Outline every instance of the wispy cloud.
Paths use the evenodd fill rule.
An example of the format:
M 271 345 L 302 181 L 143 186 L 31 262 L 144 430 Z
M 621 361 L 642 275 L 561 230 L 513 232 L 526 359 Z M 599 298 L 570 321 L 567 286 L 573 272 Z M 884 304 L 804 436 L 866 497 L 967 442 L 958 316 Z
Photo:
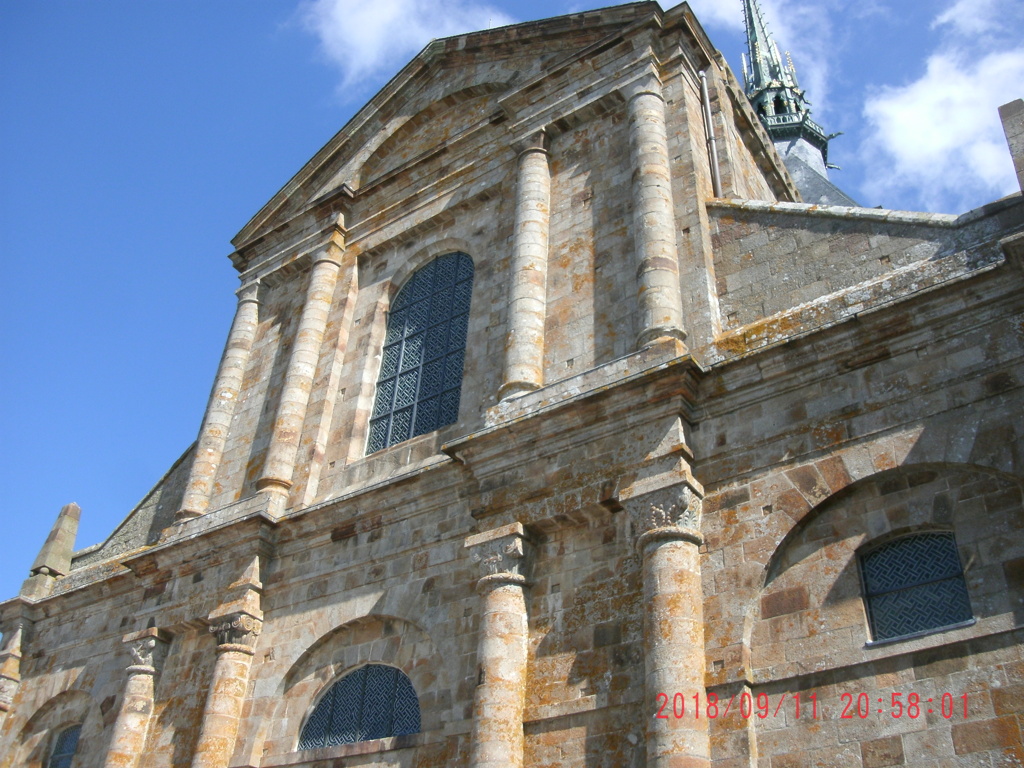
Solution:
M 342 92 L 370 82 L 377 84 L 397 71 L 432 39 L 514 23 L 512 18 L 499 9 L 469 0 L 326 0 L 311 0 L 300 7 L 301 20 L 318 39 L 323 54 L 340 69 Z
M 928 58 L 925 73 L 913 82 L 879 88 L 865 103 L 863 113 L 871 128 L 859 152 L 869 180 L 862 186 L 863 199 L 882 202 L 903 194 L 926 210 L 960 212 L 974 200 L 999 197 L 1016 189 L 1016 184 L 996 107 L 1018 95 L 1024 79 L 1024 46 L 1018 34 L 1024 26 L 1024 9 L 1017 0 L 957 0 L 935 18 L 933 26 L 941 35 L 940 45 Z

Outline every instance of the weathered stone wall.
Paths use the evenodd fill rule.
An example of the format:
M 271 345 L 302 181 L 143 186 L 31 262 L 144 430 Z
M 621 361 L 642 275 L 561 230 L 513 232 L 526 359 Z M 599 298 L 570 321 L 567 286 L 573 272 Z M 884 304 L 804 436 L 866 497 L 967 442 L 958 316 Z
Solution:
M 968 269 L 1002 257 L 988 242 L 993 231 L 1001 231 L 1021 218 L 1018 205 L 999 211 L 999 206 L 960 217 L 914 213 L 788 205 L 713 205 L 712 228 L 718 296 L 725 330 L 731 330 L 892 274 L 896 278 L 907 266 L 932 262 L 960 253 L 969 253 Z M 951 268 L 962 271 L 961 263 Z
M 958 218 L 792 204 L 793 184 L 731 77 L 683 8 L 664 14 L 649 2 L 439 41 L 407 67 L 261 211 L 236 239 L 246 325 L 233 352 L 244 369 L 222 448 L 202 456 L 214 468 L 208 500 L 155 534 L 169 498 L 182 496 L 188 459 L 109 545 L 80 556 L 71 575 L 35 574 L 50 596 L 0 603 L 2 693 L 0 767 L 43 766 L 63 725 L 83 722 L 79 767 L 135 760 L 134 768 L 323 766 L 638 768 L 828 765 L 992 765 L 1020 759 L 1024 420 L 1024 279 L 1008 237 L 1024 229 L 1019 197 Z M 476 268 L 458 422 L 367 456 L 364 451 L 390 305 L 414 270 L 453 250 L 469 254 Z M 859 548 L 884 536 L 933 527 L 955 532 L 976 621 L 950 631 L 889 643 L 870 643 L 857 570 Z M 410 678 L 421 707 L 421 733 L 298 752 L 301 729 L 326 688 L 369 662 L 395 666 Z M 542 337 L 527 344 L 543 380 L 498 401 L 514 331 L 510 287 L 543 254 Z M 708 69 L 724 194 L 754 199 L 713 201 L 697 75 Z M 891 717 L 892 693 L 935 698 L 968 696 L 968 716 Z M 703 718 L 655 718 L 662 695 L 671 711 L 676 693 Z M 547 243 L 524 243 L 515 219 L 520 202 L 531 207 L 529 237 L 548 232 Z M 872 711 L 843 718 L 863 694 Z M 758 696 L 782 715 L 757 716 Z

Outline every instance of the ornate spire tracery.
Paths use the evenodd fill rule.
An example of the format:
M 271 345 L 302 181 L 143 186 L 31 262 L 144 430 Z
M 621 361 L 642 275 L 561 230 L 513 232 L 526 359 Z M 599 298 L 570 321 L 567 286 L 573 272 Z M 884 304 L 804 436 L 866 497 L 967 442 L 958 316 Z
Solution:
M 822 128 L 810 118 L 810 104 L 804 90 L 800 88 L 794 67 L 787 53 L 785 62 L 771 35 L 757 0 L 742 0 L 747 38 L 748 53 L 743 56 L 743 72 L 745 92 L 773 141 L 804 139 L 821 153 L 823 165 L 827 165 L 827 151 L 829 138 Z

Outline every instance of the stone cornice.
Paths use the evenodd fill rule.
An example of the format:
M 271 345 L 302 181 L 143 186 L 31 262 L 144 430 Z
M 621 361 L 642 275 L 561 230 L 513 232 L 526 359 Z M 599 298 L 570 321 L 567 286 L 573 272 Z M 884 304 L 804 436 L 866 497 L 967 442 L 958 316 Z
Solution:
M 608 405 L 595 425 L 595 429 L 613 432 L 618 429 L 615 416 L 618 411 L 638 417 L 635 401 L 628 397 L 620 397 L 622 392 L 652 388 L 644 406 L 659 414 L 668 406 L 689 417 L 696 409 L 698 383 L 705 371 L 689 354 L 679 357 L 667 346 L 654 346 L 570 378 L 506 401 L 488 410 L 486 428 L 445 443 L 442 449 L 448 455 L 485 473 L 491 457 L 502 456 L 502 468 L 508 469 L 509 435 L 532 441 L 531 432 L 544 428 L 550 433 L 552 420 L 564 417 L 572 421 L 577 434 L 546 434 L 545 452 L 556 453 L 562 448 L 561 441 L 576 441 L 580 427 L 572 415 L 580 405 L 597 398 L 608 398 Z

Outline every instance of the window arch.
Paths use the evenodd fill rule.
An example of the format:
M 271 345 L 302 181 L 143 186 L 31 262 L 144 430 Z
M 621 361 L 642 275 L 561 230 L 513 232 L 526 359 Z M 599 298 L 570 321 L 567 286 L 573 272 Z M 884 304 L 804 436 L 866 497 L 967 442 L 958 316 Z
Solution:
M 464 253 L 456 252 L 438 257 L 414 273 L 396 297 L 389 316 L 373 411 L 371 415 L 367 453 L 372 453 L 413 437 L 455 422 L 458 416 L 474 266 L 471 258 Z
M 82 726 L 81 724 L 75 724 L 62 730 L 57 736 L 46 768 L 70 768 L 77 748 Z
M 302 730 L 298 750 L 315 749 L 368 740 L 415 733 L 420 731 L 420 710 L 417 696 L 409 678 L 400 669 L 380 664 L 371 664 L 358 669 L 335 682 L 317 704 Z
M 974 619 L 954 537 L 951 532 L 929 532 L 906 535 L 871 548 L 860 556 L 861 573 L 872 636 L 875 641 L 907 637 L 963 624 Z

